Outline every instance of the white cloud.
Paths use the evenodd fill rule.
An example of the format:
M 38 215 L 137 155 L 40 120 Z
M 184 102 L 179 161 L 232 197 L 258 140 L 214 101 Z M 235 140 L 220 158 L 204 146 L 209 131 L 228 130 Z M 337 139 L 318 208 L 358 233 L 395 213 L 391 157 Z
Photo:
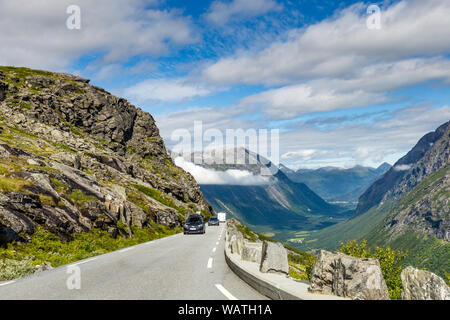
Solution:
M 153 79 L 149 80 L 146 80 L 124 90 L 124 95 L 135 103 L 169 102 L 179 102 L 198 97 L 205 96 L 211 93 L 211 90 L 198 84 L 188 82 L 182 79 Z
M 195 164 L 191 162 L 187 161 L 182 157 L 177 157 L 174 161 L 176 165 L 193 175 L 196 181 L 200 184 L 208 184 L 231 185 L 261 185 L 266 184 L 269 182 L 267 178 L 261 176 L 255 175 L 250 172 L 246 170 L 241 170 L 231 169 L 224 171 L 219 171 L 202 167 Z
M 306 150 L 293 151 L 285 153 L 281 155 L 281 159 L 293 159 L 300 158 L 304 160 L 310 160 L 312 156 L 318 153 L 317 150 L 313 149 L 304 149 Z
M 362 90 L 356 90 L 348 92 L 340 92 L 334 89 L 324 88 L 318 88 L 308 85 L 293 85 L 277 89 L 270 90 L 244 98 L 241 102 L 244 106 L 247 105 L 259 106 L 270 117 L 278 119 L 285 119 L 292 118 L 305 113 L 329 111 L 339 109 L 343 109 L 384 102 L 386 100 L 381 94 L 366 92 Z
M 434 80 L 442 80 L 450 84 L 450 61 L 443 60 L 438 58 L 428 59 L 410 59 L 392 63 L 380 63 L 362 68 L 349 79 L 333 78 L 321 79 L 308 81 L 302 84 L 291 85 L 269 90 L 243 98 L 239 103 L 245 108 L 250 105 L 260 108 L 266 114 L 271 118 L 280 119 L 293 118 L 306 113 L 321 112 L 379 104 L 390 100 L 387 94 L 403 87 Z
M 33 2 L 26 0 L 1 0 L 0 5 L 0 10 L 2 17 L 0 21 L 0 65 L 11 65 L 50 69 L 61 69 L 68 68 L 72 62 L 84 54 L 96 52 L 103 52 L 105 64 L 142 54 L 155 55 L 165 54 L 170 47 L 187 45 L 197 40 L 190 20 L 181 16 L 177 10 L 161 10 L 153 8 L 158 2 L 154 0 L 131 0 L 127 1 L 113 0 L 79 0 L 75 3 L 81 8 L 81 30 L 67 30 L 66 25 L 66 20 L 69 16 L 66 12 L 66 8 L 75 2 L 69 0 L 52 0 Z
M 422 136 L 435 129 L 450 118 L 450 106 L 435 108 L 425 105 L 407 107 L 390 113 L 383 114 L 367 122 L 354 122 L 338 121 L 328 130 L 315 125 L 313 121 L 292 123 L 290 130 L 283 131 L 280 135 L 280 152 L 288 152 L 292 150 L 318 150 L 310 159 L 295 158 L 285 159 L 285 163 L 294 167 L 316 167 L 330 165 L 344 166 L 348 161 L 354 164 L 377 166 L 383 162 L 393 163 L 410 150 Z M 322 154 L 319 152 L 327 152 Z
M 412 165 L 410 164 L 404 164 L 402 165 L 397 165 L 392 168 L 396 171 L 406 171 L 410 169 Z
M 272 0 L 234 0 L 230 1 L 214 1 L 205 15 L 206 19 L 210 22 L 217 25 L 225 25 L 229 20 L 246 18 L 250 18 L 262 15 L 268 12 L 281 9 L 283 7 Z
M 347 163 L 364 165 L 377 166 L 384 162 L 393 163 L 409 151 L 423 135 L 435 129 L 450 118 L 450 106 L 434 107 L 427 105 L 419 105 L 406 107 L 392 112 L 384 111 L 376 113 L 371 116 L 362 115 L 360 121 L 355 117 L 332 118 L 322 115 L 302 121 L 288 122 L 288 126 L 280 131 L 280 157 L 282 163 L 294 168 L 305 167 L 316 168 L 330 165 L 344 167 Z M 161 115 L 155 117 L 161 133 L 170 149 L 175 142 L 170 140 L 172 131 L 179 128 L 184 128 L 192 131 L 194 120 L 204 120 L 204 129 L 215 128 L 224 132 L 228 128 L 265 128 L 269 127 L 266 121 L 249 122 L 241 119 L 243 110 L 234 108 L 197 108 Z M 323 123 L 328 124 L 324 129 Z
M 392 5 L 382 12 L 382 30 L 369 30 L 366 26 L 365 7 L 361 2 L 342 11 L 336 16 L 300 30 L 288 40 L 274 43 L 264 50 L 257 52 L 252 51 L 240 52 L 234 57 L 223 58 L 204 70 L 203 75 L 209 81 L 216 83 L 237 83 L 275 85 L 286 84 L 296 81 L 325 77 L 351 78 L 354 72 L 361 68 L 381 61 L 392 62 L 415 56 L 433 56 L 444 54 L 450 50 L 450 18 L 450 2 L 445 0 L 433 0 L 429 1 L 411 0 Z

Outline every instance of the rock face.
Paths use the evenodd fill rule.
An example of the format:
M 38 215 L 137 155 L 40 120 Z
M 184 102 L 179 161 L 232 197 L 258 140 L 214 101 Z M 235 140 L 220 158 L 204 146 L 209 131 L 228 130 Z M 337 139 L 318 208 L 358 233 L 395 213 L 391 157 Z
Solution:
M 314 293 L 331 294 L 358 300 L 389 300 L 389 295 L 387 286 L 382 275 L 379 263 L 377 259 L 364 259 L 352 257 L 341 253 L 332 253 L 322 249 L 313 267 L 310 287 L 310 291 Z
M 260 271 L 264 273 L 279 273 L 289 275 L 289 267 L 287 254 L 286 250 L 281 243 L 276 243 L 272 242 L 264 241 L 262 247 L 262 255 L 260 267 Z
M 262 248 L 263 244 L 260 242 L 254 242 L 244 241 L 242 249 L 241 258 L 242 260 L 247 261 L 261 263 L 262 253 Z
M 410 266 L 402 270 L 401 277 L 403 288 L 402 299 L 407 300 L 450 300 L 450 288 L 448 287 L 443 279 L 431 272 L 423 270 L 419 270 Z
M 357 214 L 362 214 L 372 207 L 391 198 L 398 198 L 411 190 L 428 176 L 433 173 L 449 165 L 450 157 L 450 120 L 432 132 L 422 137 L 414 147 L 405 156 L 398 160 L 390 170 L 381 178 L 372 185 L 366 191 L 359 199 L 358 205 L 356 210 Z
M 131 236 L 132 225 L 141 228 L 151 228 L 153 224 L 162 224 L 172 228 L 181 226 L 186 215 L 199 211 L 208 216 L 213 212 L 192 176 L 173 164 L 151 115 L 135 107 L 124 99 L 113 96 L 104 90 L 89 84 L 89 80 L 66 74 L 0 66 L 0 243 L 29 239 L 37 227 L 41 226 L 66 240 L 70 240 L 73 233 L 85 232 L 97 228 L 107 231 L 113 235 L 121 234 Z

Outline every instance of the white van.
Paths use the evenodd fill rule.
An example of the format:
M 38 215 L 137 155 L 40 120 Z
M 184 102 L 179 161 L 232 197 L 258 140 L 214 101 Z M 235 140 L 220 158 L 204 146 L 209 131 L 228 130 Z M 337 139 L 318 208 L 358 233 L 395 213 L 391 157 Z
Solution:
M 226 213 L 224 212 L 219 212 L 217 215 L 218 218 L 220 223 L 226 222 Z

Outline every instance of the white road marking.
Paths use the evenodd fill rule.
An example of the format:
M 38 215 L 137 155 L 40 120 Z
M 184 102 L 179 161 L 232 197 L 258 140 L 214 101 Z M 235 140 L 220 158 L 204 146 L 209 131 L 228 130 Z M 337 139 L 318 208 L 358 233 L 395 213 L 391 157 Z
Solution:
M 215 246 L 212 251 L 214 253 L 215 252 L 217 248 Z
M 14 283 L 16 281 L 14 280 L 10 281 L 9 281 L 2 283 L 0 283 L 0 286 L 3 286 Z
M 209 258 L 207 265 L 208 270 L 209 269 L 212 268 L 213 258 Z
M 216 245 L 220 244 L 218 243 L 220 242 L 216 242 Z
M 129 248 L 124 248 L 124 249 L 117 251 L 121 253 L 131 250 L 132 250 L 135 248 L 133 247 L 127 247 Z
M 77 262 L 70 265 L 73 266 L 74 266 L 83 264 L 88 262 L 93 261 L 97 259 L 95 256 L 94 258 L 92 258 L 79 262 Z
M 216 288 L 225 296 L 230 300 L 239 300 L 235 297 L 227 290 L 220 284 L 215 284 Z

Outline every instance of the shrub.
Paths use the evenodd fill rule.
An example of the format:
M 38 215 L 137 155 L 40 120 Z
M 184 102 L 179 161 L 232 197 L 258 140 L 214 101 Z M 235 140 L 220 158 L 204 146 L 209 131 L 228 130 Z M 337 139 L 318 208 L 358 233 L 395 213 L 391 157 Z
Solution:
M 239 225 L 241 226 L 237 226 L 237 230 L 241 232 L 243 235 L 245 239 L 255 242 L 258 239 L 255 233 L 253 233 L 247 226 Z
M 340 252 L 352 256 L 362 258 L 374 258 L 379 260 L 382 273 L 388 288 L 390 298 L 394 300 L 401 299 L 401 294 L 403 290 L 400 276 L 402 269 L 401 261 L 407 256 L 407 251 L 393 250 L 389 247 L 383 248 L 376 246 L 374 250 L 367 248 L 367 243 L 364 239 L 360 244 L 355 240 L 351 240 L 345 244 L 341 242 L 340 245 Z
M 0 261 L 0 281 L 10 280 L 25 276 L 34 273 L 35 267 L 30 261 L 26 260 L 19 261 L 10 259 L 4 259 Z
M 296 272 L 296 275 L 291 275 L 291 277 L 299 279 L 304 280 L 310 281 L 312 272 L 312 269 L 316 259 L 315 256 L 299 250 L 296 250 L 296 253 L 288 253 L 288 259 L 289 265 L 301 270 L 304 270 L 304 273 L 300 274 Z

